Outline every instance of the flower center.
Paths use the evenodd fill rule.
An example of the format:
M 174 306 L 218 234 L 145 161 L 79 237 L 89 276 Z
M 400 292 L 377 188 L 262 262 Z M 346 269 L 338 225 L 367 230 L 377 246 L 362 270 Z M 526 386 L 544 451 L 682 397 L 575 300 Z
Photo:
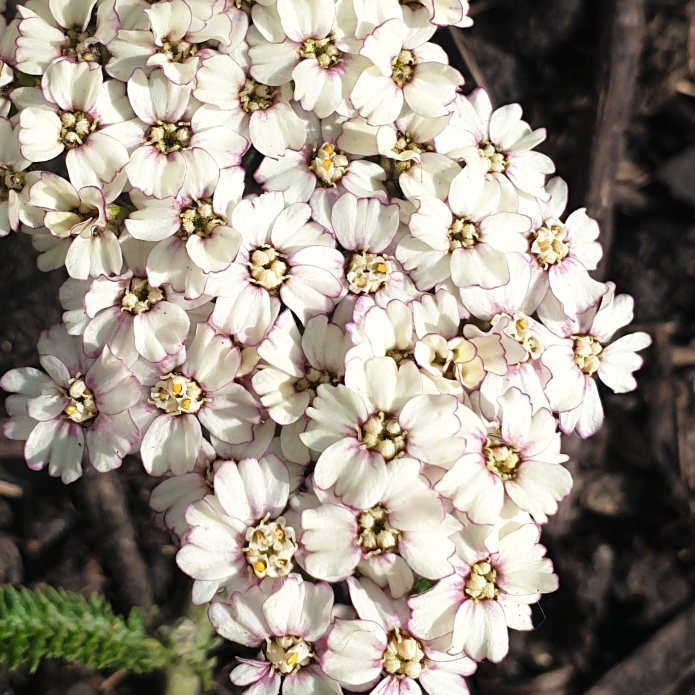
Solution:
M 396 549 L 400 536 L 400 532 L 389 524 L 387 510 L 379 505 L 360 514 L 358 518 L 359 528 L 358 543 L 368 555 L 376 555 L 385 552 L 391 552 Z
M 255 0 L 234 0 L 233 4 L 237 7 L 236 8 L 241 10 L 247 14 L 250 14 L 252 7 L 257 4 Z
M 287 265 L 285 261 L 285 257 L 272 247 L 268 245 L 262 245 L 253 251 L 248 264 L 249 272 L 253 281 L 270 292 L 276 291 L 287 278 Z
M 522 460 L 517 449 L 498 438 L 499 437 L 489 436 L 483 448 L 483 453 L 485 460 L 487 469 L 495 474 L 504 481 L 513 480 L 516 475 L 516 470 L 518 465 Z
M 464 593 L 476 602 L 484 600 L 495 599 L 499 596 L 501 592 L 496 586 L 497 572 L 490 562 L 489 558 L 486 560 L 480 561 L 474 564 L 471 568 L 469 576 L 464 589 Z
M 87 61 L 94 62 L 104 65 L 108 60 L 110 56 L 106 48 L 98 39 L 94 38 L 96 30 L 96 21 L 92 19 L 84 31 L 80 25 L 64 30 L 65 42 L 62 50 L 62 54 L 79 62 Z
M 358 434 L 360 440 L 367 449 L 374 450 L 381 454 L 386 461 L 393 459 L 405 449 L 406 437 L 407 433 L 403 431 L 397 419 L 387 417 L 385 413 L 380 411 L 365 422 Z
M 276 88 L 265 85 L 250 78 L 247 78 L 243 87 L 239 93 L 239 99 L 242 110 L 247 113 L 252 113 L 258 110 L 266 110 L 272 106 L 275 102 L 276 94 Z
M 225 220 L 215 215 L 211 199 L 204 199 L 196 201 L 191 207 L 183 209 L 179 216 L 181 220 L 181 226 L 176 235 L 185 241 L 193 235 L 197 235 L 203 238 L 209 238 L 213 233 L 215 228 L 221 225 L 225 224 Z
M 599 342 L 593 337 L 589 335 L 576 335 L 571 337 L 574 342 L 573 347 L 575 363 L 583 373 L 589 376 L 593 374 L 599 369 L 602 356 L 603 348 Z
M 162 377 L 151 391 L 151 402 L 168 414 L 175 416 L 182 414 L 195 414 L 202 407 L 204 400 L 203 391 L 195 380 L 176 373 L 170 373 Z
M 413 358 L 413 353 L 412 349 L 404 350 L 394 348 L 387 351 L 386 356 L 390 357 L 396 362 L 397 366 L 404 362 L 411 361 Z
M 188 122 L 169 123 L 165 123 L 158 121 L 156 125 L 151 127 L 148 132 L 148 144 L 153 145 L 157 150 L 163 154 L 169 154 L 173 152 L 188 148 L 190 144 L 191 134 Z
M 382 658 L 383 670 L 386 674 L 398 677 L 405 677 L 416 680 L 421 674 L 425 657 L 421 644 L 407 633 L 396 628 L 389 636 L 386 650 Z
M 417 143 L 409 133 L 405 133 L 399 130 L 397 133 L 397 141 L 393 148 L 393 153 L 400 154 L 406 151 L 413 151 L 417 153 L 421 153 L 427 151 L 432 151 L 432 146 L 424 143 Z
M 392 71 L 391 79 L 397 86 L 401 88 L 412 80 L 414 73 L 414 69 L 417 61 L 413 53 L 409 50 L 404 49 L 391 61 Z
M 256 576 L 261 579 L 267 576 L 274 578 L 286 577 L 291 571 L 293 567 L 292 559 L 298 548 L 295 538 L 294 528 L 286 526 L 286 522 L 283 517 L 279 517 L 275 520 L 269 521 L 269 514 L 254 527 L 249 527 L 246 532 L 246 544 L 243 549 L 248 564 Z
M 196 56 L 198 52 L 198 47 L 184 40 L 172 41 L 167 38 L 163 42 L 159 52 L 165 55 L 168 60 L 174 63 L 182 63 L 191 58 Z
M 529 317 L 522 313 L 515 313 L 510 319 L 508 326 L 504 329 L 504 333 L 511 338 L 515 340 L 525 349 L 527 353 L 526 357 L 523 361 L 530 359 L 534 360 L 539 358 L 543 351 L 543 347 L 530 330 L 530 324 Z
M 493 144 L 487 141 L 483 141 L 479 143 L 478 148 L 479 153 L 484 157 L 488 159 L 488 172 L 502 173 L 507 169 L 509 162 L 504 152 Z
M 125 293 L 121 301 L 122 310 L 137 315 L 148 311 L 156 304 L 164 299 L 164 294 L 162 290 L 158 288 L 154 288 L 149 285 L 147 279 L 139 278 L 132 278 L 126 287 Z
M 63 411 L 71 421 L 83 425 L 94 419 L 98 414 L 93 395 L 89 390 L 86 385 L 80 374 L 78 374 L 69 381 L 68 395 L 70 399 L 70 403 Z
M 360 254 L 353 254 L 346 273 L 350 291 L 355 294 L 370 294 L 375 293 L 387 284 L 389 277 L 388 260 L 383 256 L 364 251 Z
M 569 244 L 565 241 L 566 231 L 564 225 L 560 222 L 556 222 L 548 227 L 543 226 L 533 232 L 530 239 L 531 243 L 531 251 L 540 265 L 546 270 L 551 266 L 560 263 L 569 253 Z
M 273 637 L 266 638 L 265 655 L 272 665 L 270 676 L 273 676 L 273 669 L 283 675 L 294 673 L 298 671 L 309 664 L 314 655 L 312 651 L 312 645 L 297 637 L 291 636 L 285 636 L 281 637 Z
M 337 49 L 334 44 L 335 38 L 330 36 L 323 39 L 306 39 L 299 51 L 299 56 L 304 59 L 315 58 L 322 69 L 329 69 L 342 62 L 342 52 Z
M 14 169 L 8 166 L 0 166 L 0 203 L 9 200 L 9 193 L 13 190 L 18 192 L 24 189 L 25 182 L 25 176 L 24 172 L 15 172 Z
M 474 223 L 464 218 L 456 218 L 448 230 L 449 246 L 449 253 L 453 252 L 456 248 L 462 248 L 467 250 L 473 248 L 481 239 L 480 232 Z
M 315 156 L 310 165 L 310 170 L 314 173 L 317 178 L 319 183 L 326 187 L 335 187 L 336 183 L 344 176 L 348 169 L 349 162 L 346 156 L 329 144 L 324 143 L 320 149 L 316 152 Z
M 324 370 L 318 370 L 308 364 L 305 367 L 304 376 L 297 380 L 295 384 L 295 392 L 311 391 L 315 396 L 317 387 L 322 384 L 328 384 L 337 385 L 340 381 L 335 375 L 328 371 Z
M 81 111 L 69 112 L 60 112 L 61 127 L 60 138 L 64 145 L 69 149 L 83 145 L 86 137 L 97 129 L 98 123 L 87 114 Z

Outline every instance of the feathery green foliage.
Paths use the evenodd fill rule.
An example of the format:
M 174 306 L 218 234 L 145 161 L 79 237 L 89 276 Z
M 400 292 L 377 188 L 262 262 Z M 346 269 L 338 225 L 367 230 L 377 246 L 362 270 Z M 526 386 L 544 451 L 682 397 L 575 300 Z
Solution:
M 164 666 L 171 662 L 172 655 L 162 643 L 146 634 L 142 612 L 134 609 L 125 620 L 115 615 L 109 604 L 101 597 L 93 594 L 88 601 L 80 596 L 47 586 L 41 591 L 31 591 L 24 587 L 17 589 L 4 585 L 0 590 L 0 664 L 15 669 L 24 665 L 34 672 L 43 658 L 56 658 L 98 669 L 112 668 L 137 673 L 146 673 Z

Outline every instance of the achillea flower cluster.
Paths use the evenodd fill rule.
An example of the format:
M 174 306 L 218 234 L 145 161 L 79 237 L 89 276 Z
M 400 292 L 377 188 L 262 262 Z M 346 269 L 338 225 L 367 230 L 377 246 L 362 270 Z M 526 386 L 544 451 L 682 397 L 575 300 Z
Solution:
M 566 215 L 567 188 L 548 157 L 536 151 L 546 131 L 530 129 L 516 103 L 495 109 L 483 89 L 462 93 L 463 79 L 431 38 L 439 26 L 470 26 L 467 0 L 172 0 L 168 2 L 33 0 L 0 28 L 0 236 L 19 229 L 31 235 L 42 271 L 65 266 L 70 277 L 60 291 L 64 322 L 44 332 L 39 343 L 40 366 L 11 370 L 0 383 L 8 391 L 5 436 L 24 441 L 28 465 L 72 483 L 88 463 L 103 472 L 118 467 L 127 454 L 139 454 L 147 473 L 163 478 L 151 497 L 151 507 L 179 545 L 178 564 L 194 581 L 193 601 L 210 604 L 210 619 L 222 637 L 258 650 L 255 659 L 240 659 L 230 678 L 256 695 L 357 692 L 462 695 L 478 661 L 504 659 L 510 629 L 531 630 L 531 605 L 558 585 L 539 533 L 572 486 L 559 431 L 589 437 L 604 419 L 597 380 L 618 394 L 632 390 L 648 336 L 641 332 L 614 338 L 632 319 L 633 299 L 590 277 L 601 257 L 598 225 L 581 209 Z M 336 605 L 332 585 L 346 581 L 352 606 Z M 41 170 L 41 163 L 63 155 L 66 176 Z

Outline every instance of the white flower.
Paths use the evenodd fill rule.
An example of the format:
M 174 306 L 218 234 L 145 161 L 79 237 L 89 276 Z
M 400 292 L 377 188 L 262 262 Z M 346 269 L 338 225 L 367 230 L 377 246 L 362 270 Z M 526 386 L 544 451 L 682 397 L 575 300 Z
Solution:
M 48 374 L 31 367 L 11 370 L 1 378 L 0 387 L 15 394 L 7 398 L 6 407 L 11 418 L 4 427 L 5 437 L 26 441 L 24 452 L 29 467 L 35 471 L 48 466 L 49 475 L 62 478 L 63 483 L 73 482 L 81 476 L 83 456 L 99 471 L 104 472 L 119 467 L 124 457 L 139 442 L 139 431 L 128 411 L 140 398 L 140 384 L 120 360 L 107 348 L 93 361 L 85 356 L 79 338 L 67 335 L 63 325 L 55 325 L 41 335 L 38 345 L 41 365 Z
M 313 401 L 319 384 L 338 384 L 343 377 L 345 356 L 350 344 L 343 331 L 337 326 L 329 323 L 325 315 L 316 316 L 308 321 L 304 332 L 301 336 L 290 310 L 281 314 L 265 340 L 258 346 L 258 354 L 264 360 L 252 380 L 254 391 L 259 395 L 262 405 L 267 408 L 271 418 L 281 425 L 289 425 L 298 420 Z
M 226 442 L 233 444 L 252 441 L 253 425 L 261 422 L 258 405 L 246 389 L 235 381 L 240 363 L 239 349 L 233 347 L 230 340 L 216 333 L 209 325 L 202 323 L 197 326 L 194 339 L 187 349 L 185 361 L 171 372 L 164 374 L 151 386 L 150 399 L 140 407 L 137 417 L 143 424 L 141 428 L 143 435 L 140 451 L 144 467 L 152 475 L 161 475 L 170 470 L 178 475 L 193 471 L 202 443 L 202 425 L 214 436 Z
M 197 74 L 196 87 L 192 93 L 198 100 L 216 107 L 229 115 L 229 119 L 238 133 L 245 138 L 261 153 L 270 157 L 281 157 L 287 149 L 300 150 L 306 142 L 306 126 L 289 104 L 292 93 L 290 86 L 274 87 L 263 84 L 246 75 L 240 66 L 228 55 L 218 54 L 204 60 Z
M 547 183 L 546 191 L 551 197 L 547 203 L 520 195 L 520 211 L 532 218 L 532 230 L 529 235 L 532 276 L 529 303 L 535 308 L 549 291 L 560 301 L 568 315 L 585 312 L 598 301 L 605 291 L 605 285 L 590 278 L 587 270 L 595 270 L 602 254 L 602 247 L 596 240 L 599 234 L 599 227 L 595 220 L 587 216 L 584 207 L 570 214 L 564 224 L 560 219 L 567 203 L 568 193 L 567 184 L 558 176 Z
M 469 166 L 500 180 L 501 185 L 506 179 L 518 190 L 544 201 L 549 200 L 549 194 L 544 190 L 546 174 L 554 173 L 554 165 L 548 156 L 530 151 L 546 138 L 546 129 L 533 130 L 521 119 L 522 109 L 518 104 L 507 105 L 493 111 L 489 97 L 483 89 L 479 88 L 467 96 L 458 96 L 452 105 L 453 114 L 448 126 L 435 139 L 435 145 L 438 152 L 457 160 L 464 159 Z
M 398 19 L 389 19 L 379 26 L 365 39 L 360 54 L 370 59 L 374 64 L 361 73 L 350 96 L 353 107 L 372 125 L 388 125 L 397 119 L 405 103 L 418 115 L 428 118 L 434 118 L 446 115 L 451 112 L 450 105 L 454 100 L 457 88 L 464 83 L 459 72 L 448 66 L 446 53 L 438 46 L 424 41 L 416 26 L 411 32 L 405 23 Z
M 315 222 L 309 221 L 311 211 L 308 205 L 300 203 L 287 205 L 281 193 L 267 193 L 254 198 L 247 198 L 236 206 L 231 217 L 232 227 L 241 233 L 243 242 L 236 261 L 225 271 L 210 275 L 207 292 L 219 297 L 212 318 L 213 324 L 222 325 L 230 321 L 229 313 L 239 311 L 261 311 L 259 318 L 268 316 L 271 297 L 278 295 L 304 325 L 313 316 L 331 311 L 342 290 L 343 256 L 334 247 L 334 238 Z
M 91 283 L 68 280 L 61 290 L 61 302 L 67 311 L 63 318 L 71 335 L 83 335 L 85 351 L 91 357 L 108 345 L 115 355 L 130 367 L 140 359 L 156 364 L 179 355 L 187 338 L 191 324 L 189 312 L 199 308 L 209 302 L 210 298 L 204 296 L 195 301 L 188 301 L 168 287 L 154 287 L 149 284 L 147 278 L 129 271 L 120 276 L 113 278 L 97 277 Z M 213 309 L 210 304 L 208 313 Z
M 603 410 L 594 374 L 615 393 L 625 393 L 635 389 L 637 384 L 632 373 L 642 366 L 643 359 L 635 353 L 651 345 L 651 337 L 643 332 L 631 333 L 611 342 L 615 332 L 633 320 L 633 299 L 628 295 L 615 295 L 615 283 L 607 282 L 607 290 L 602 299 L 586 312 L 567 318 L 558 302 L 548 297 L 539 311 L 542 320 L 557 334 L 567 339 L 547 350 L 540 359 L 553 375 L 545 387 L 552 408 L 560 413 L 560 424 L 562 431 L 569 435 L 575 429 L 582 438 L 590 437 L 599 429 L 603 421 Z
M 235 258 L 241 244 L 241 235 L 228 223 L 232 211 L 243 195 L 243 170 L 238 167 L 219 171 L 213 160 L 205 151 L 196 148 L 190 152 L 188 162 L 193 163 L 197 176 L 190 176 L 177 196 L 160 199 L 146 196 L 134 189 L 130 195 L 136 208 L 125 221 L 125 225 L 134 238 L 156 243 L 147 260 L 147 272 L 150 283 L 154 286 L 170 284 L 175 291 L 184 293 L 186 298 L 195 299 L 204 293 L 209 273 L 227 269 Z
M 115 275 L 121 272 L 123 262 L 121 249 L 117 237 L 120 207 L 108 205 L 114 198 L 106 199 L 101 188 L 90 186 L 76 190 L 69 182 L 57 175 L 49 172 L 42 172 L 39 178 L 29 189 L 29 204 L 44 212 L 43 224 L 58 241 L 61 247 L 62 259 L 70 276 L 81 280 L 102 275 Z
M 474 21 L 468 16 L 469 4 L 467 0 L 419 0 L 428 10 L 431 22 L 439 26 L 444 26 L 451 25 L 459 27 L 471 27 Z
M 507 255 L 516 252 L 524 252 L 529 248 L 525 234 L 530 231 L 531 222 L 528 217 L 505 210 L 501 203 L 501 191 L 498 183 L 463 169 L 452 181 L 446 203 L 432 195 L 423 195 L 417 199 L 418 209 L 411 217 L 409 223 L 410 234 L 400 241 L 396 254 L 406 270 L 410 271 L 419 289 L 426 290 L 450 278 L 457 287 L 477 286 L 487 289 L 506 285 L 510 279 Z
M 242 692 L 260 695 L 274 695 L 280 691 L 281 685 L 284 693 L 320 693 L 324 695 L 342 695 L 339 684 L 324 674 L 319 665 L 321 657 L 321 641 L 332 623 L 333 593 L 329 585 L 322 582 L 315 584 L 304 582 L 298 576 L 291 576 L 278 588 L 269 580 L 242 593 L 235 593 L 228 604 L 218 602 L 211 605 L 209 611 L 210 621 L 217 632 L 225 638 L 249 647 L 262 648 L 256 660 L 238 658 L 241 664 L 232 671 L 230 678 L 235 685 L 252 687 Z
M 28 191 L 31 185 L 38 180 L 40 172 L 25 172 L 31 163 L 21 155 L 18 137 L 19 126 L 13 127 L 10 121 L 4 117 L 0 117 L 0 236 L 5 236 L 11 231 L 18 231 L 20 222 L 33 226 L 41 225 L 42 215 L 33 210 L 28 203 Z
M 349 159 L 335 144 L 335 120 L 330 118 L 323 121 L 320 128 L 309 128 L 306 143 L 300 151 L 289 150 L 276 159 L 265 157 L 254 174 L 255 179 L 265 190 L 283 192 L 288 203 L 309 201 L 315 215 L 322 224 L 329 226 L 330 212 L 335 201 L 343 192 L 349 191 L 359 197 L 377 197 L 386 203 L 388 197 L 383 183 L 387 174 L 377 163 L 360 159 Z
M 428 695 L 468 695 L 468 689 L 463 677 L 475 672 L 477 664 L 465 656 L 453 657 L 431 649 L 426 643 L 420 643 L 407 632 L 407 624 L 410 612 L 404 598 L 394 601 L 368 579 L 348 578 L 351 599 L 361 620 L 336 620 L 326 638 L 326 649 L 320 662 L 324 672 L 351 690 L 366 691 L 375 686 L 371 693 L 402 692 L 419 693 L 418 682 Z
M 357 570 L 383 588 L 388 586 L 393 598 L 400 598 L 413 587 L 414 573 L 434 581 L 454 571 L 448 560 L 454 555 L 454 543 L 448 538 L 462 526 L 446 512 L 441 499 L 420 475 L 420 461 L 409 457 L 403 457 L 391 460 L 387 467 L 387 480 L 381 500 L 366 510 L 352 509 L 321 493 L 318 498 L 325 503 L 302 512 L 299 561 L 304 569 L 314 577 L 333 582 L 345 579 Z
M 221 12 L 213 10 L 209 3 L 211 21 L 201 22 L 194 12 L 193 7 L 201 3 L 189 3 L 182 0 L 170 0 L 166 2 L 149 3 L 143 11 L 149 20 L 149 26 L 140 25 L 144 29 L 136 30 L 121 29 L 108 46 L 111 57 L 106 66 L 107 73 L 121 81 L 128 81 L 136 69 L 151 70 L 153 66 L 161 68 L 168 79 L 179 85 L 190 84 L 194 82 L 200 61 L 215 54 L 214 50 L 203 45 L 206 41 L 215 40 L 232 49 L 238 46 L 246 32 L 248 21 L 246 15 L 233 6 L 229 10 Z
M 294 98 L 305 111 L 313 111 L 317 117 L 323 119 L 338 111 L 345 112 L 347 107 L 346 102 L 361 71 L 370 64 L 359 56 L 348 53 L 351 44 L 344 42 L 342 28 L 336 17 L 336 4 L 334 0 L 277 0 L 277 16 L 272 18 L 272 24 L 280 24 L 281 32 L 268 26 L 270 15 L 266 13 L 253 17 L 257 27 L 248 33 L 251 76 L 262 83 L 272 86 L 279 86 L 294 81 Z
M 474 528 L 465 530 L 458 545 L 461 562 L 455 573 L 441 580 L 431 589 L 408 600 L 411 616 L 407 626 L 410 634 L 419 639 L 429 642 L 431 647 L 452 655 L 463 654 L 477 661 L 487 659 L 496 663 L 506 656 L 508 649 L 508 627 L 519 630 L 532 630 L 530 604 L 538 602 L 540 594 L 556 591 L 558 583 L 551 561 L 545 557 L 545 548 L 538 544 L 541 529 L 534 524 L 526 524 L 518 527 L 513 525 L 511 531 L 504 529 L 494 550 L 488 544 L 487 532 L 482 533 Z
M 65 161 L 73 185 L 78 189 L 88 186 L 108 187 L 115 197 L 121 192 L 125 181 L 125 175 L 119 175 L 128 161 L 128 152 L 115 133 L 109 134 L 110 128 L 132 118 L 134 114 L 128 102 L 123 84 L 116 81 L 104 81 L 100 66 L 91 62 L 76 63 L 67 57 L 55 61 L 47 68 L 42 80 L 42 97 L 37 93 L 35 101 L 37 105 L 21 109 L 19 116 L 20 130 L 18 135 L 22 154 L 29 161 L 40 162 L 52 159 L 67 150 Z
M 132 150 L 125 170 L 132 186 L 140 190 L 144 195 L 165 198 L 178 195 L 186 181 L 190 182 L 198 176 L 204 179 L 209 176 L 209 163 L 207 158 L 196 157 L 195 150 L 201 149 L 207 152 L 219 168 L 233 167 L 240 163 L 242 154 L 247 148 L 246 141 L 222 123 L 218 123 L 205 107 L 195 109 L 197 102 L 190 100 L 192 84 L 181 86 L 169 81 L 160 69 L 154 70 L 149 77 L 139 68 L 128 81 L 128 93 L 133 109 L 138 117 L 121 130 L 122 136 Z
M 226 461 L 219 464 L 214 474 L 214 494 L 192 503 L 186 513 L 186 522 L 191 527 L 177 556 L 177 562 L 180 568 L 200 585 L 195 591 L 197 600 L 209 601 L 219 591 L 227 596 L 259 583 L 264 577 L 285 578 L 293 571 L 293 560 L 297 547 L 294 530 L 281 515 L 286 508 L 290 490 L 288 469 L 276 456 L 269 454 L 260 459 L 246 458 L 237 464 L 233 461 Z
M 506 495 L 523 511 L 529 512 L 538 523 L 545 523 L 548 516 L 557 512 L 557 502 L 569 494 L 572 484 L 570 473 L 560 464 L 568 460 L 567 456 L 560 453 L 560 438 L 553 415 L 548 409 L 540 409 L 533 413 L 529 396 L 512 387 L 498 399 L 499 409 L 498 420 L 488 425 L 471 410 L 466 409 L 460 434 L 466 441 L 466 452 L 445 474 L 434 489 L 451 500 L 455 508 L 466 513 L 475 524 L 493 524 L 500 514 Z
M 387 463 L 398 456 L 407 454 L 427 463 L 442 463 L 455 460 L 462 454 L 466 443 L 456 436 L 461 426 L 457 417 L 458 403 L 454 397 L 443 395 L 422 395 L 423 383 L 416 364 L 405 361 L 399 368 L 391 357 L 378 357 L 363 361 L 352 359 L 346 366 L 345 386 L 320 385 L 317 390 L 317 397 L 306 412 L 313 422 L 307 432 L 300 435 L 301 440 L 310 448 L 321 453 L 314 472 L 314 480 L 317 487 L 324 490 L 333 490 L 343 503 L 359 509 L 367 509 L 378 503 L 384 492 L 387 481 Z
M 41 75 L 54 60 L 64 56 L 74 61 L 103 63 L 107 54 L 102 45 L 107 37 L 103 33 L 103 24 L 97 13 L 96 22 L 92 22 L 92 12 L 98 0 L 83 0 L 79 2 L 72 0 L 34 0 L 29 8 L 20 4 L 17 8 L 20 17 L 16 56 L 16 68 L 22 72 L 34 75 Z

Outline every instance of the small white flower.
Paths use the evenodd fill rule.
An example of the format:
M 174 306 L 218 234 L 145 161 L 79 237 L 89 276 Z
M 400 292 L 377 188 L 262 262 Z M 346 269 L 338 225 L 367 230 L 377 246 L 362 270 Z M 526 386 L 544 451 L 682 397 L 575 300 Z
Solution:
M 294 529 L 288 525 L 282 514 L 286 507 L 290 490 L 288 469 L 276 456 L 269 454 L 260 459 L 246 458 L 238 463 L 227 461 L 219 464 L 214 473 L 213 494 L 193 503 L 186 512 L 186 522 L 191 527 L 176 558 L 179 567 L 201 585 L 196 592 L 198 599 L 210 600 L 219 591 L 228 596 L 237 591 L 243 591 L 267 577 L 284 579 L 292 573 L 294 555 L 298 548 Z M 209 543 L 211 536 L 215 538 L 214 544 Z
M 401 19 L 389 19 L 379 26 L 366 38 L 360 53 L 370 59 L 374 64 L 361 73 L 350 96 L 353 107 L 372 125 L 388 125 L 397 119 L 405 102 L 418 115 L 428 118 L 440 117 L 451 113 L 450 105 L 454 100 L 457 88 L 463 84 L 463 78 L 456 70 L 447 65 L 447 54 L 439 47 L 430 43 L 425 43 L 416 28 L 413 32 Z
M 533 413 L 529 397 L 516 388 L 511 388 L 498 399 L 499 413 L 497 421 L 487 424 L 472 411 L 466 408 L 460 435 L 466 439 L 466 451 L 437 484 L 435 489 L 450 500 L 455 508 L 466 513 L 474 524 L 493 524 L 498 517 L 507 495 L 523 511 L 529 512 L 538 523 L 545 523 L 548 516 L 557 512 L 557 502 L 569 493 L 572 483 L 570 473 L 560 464 L 568 460 L 567 456 L 560 453 L 560 438 L 553 415 L 548 409 L 540 409 Z
M 548 349 L 540 359 L 553 375 L 545 387 L 552 409 L 560 412 L 560 424 L 562 431 L 569 435 L 575 429 L 582 438 L 590 437 L 599 429 L 603 421 L 603 410 L 594 375 L 616 393 L 625 393 L 635 389 L 637 384 L 632 373 L 642 366 L 643 359 L 635 353 L 651 345 L 651 337 L 643 332 L 631 333 L 612 342 L 613 334 L 633 320 L 633 299 L 628 295 L 615 295 L 615 284 L 609 281 L 605 295 L 587 312 L 570 317 L 566 316 L 558 302 L 548 297 L 539 311 L 542 320 L 557 334 L 567 339 Z
M 483 89 L 479 88 L 467 96 L 457 96 L 452 108 L 453 114 L 448 126 L 435 139 L 435 145 L 438 152 L 457 160 L 463 160 L 476 170 L 499 180 L 502 185 L 508 180 L 519 191 L 544 201 L 549 200 L 549 195 L 545 190 L 545 175 L 553 173 L 556 168 L 548 156 L 530 150 L 546 139 L 546 129 L 532 130 L 521 118 L 523 109 L 517 104 L 507 105 L 493 111 L 489 97 Z
M 452 657 L 432 649 L 411 636 L 406 628 L 410 614 L 405 598 L 394 601 L 368 579 L 348 578 L 351 599 L 361 620 L 336 620 L 326 638 L 327 649 L 322 656 L 321 663 L 323 671 L 351 690 L 367 691 L 376 685 L 372 693 L 397 692 L 420 692 L 418 684 L 430 695 L 467 695 L 468 689 L 463 677 L 475 672 L 477 664 L 465 656 Z
M 124 85 L 116 81 L 104 82 L 101 69 L 98 64 L 90 62 L 77 63 L 68 58 L 60 58 L 49 65 L 42 79 L 42 96 L 37 93 L 34 102 L 40 105 L 21 109 L 19 116 L 20 131 L 18 136 L 23 157 L 35 163 L 52 159 L 67 150 L 65 161 L 73 185 L 78 189 L 87 186 L 107 187 L 107 195 L 117 196 L 123 189 L 125 178 L 121 173 L 128 160 L 128 151 L 111 129 L 132 118 L 134 114 L 126 98 Z
M 258 354 L 264 360 L 252 380 L 254 391 L 259 395 L 262 405 L 267 408 L 271 418 L 281 425 L 289 425 L 298 420 L 313 401 L 319 384 L 338 384 L 345 373 L 344 364 L 345 356 L 350 344 L 343 331 L 337 325 L 329 324 L 326 315 L 316 316 L 308 321 L 304 332 L 301 336 L 290 310 L 281 314 L 265 340 L 258 346 Z
M 235 593 L 228 603 L 215 602 L 209 608 L 209 618 L 214 628 L 222 637 L 246 646 L 262 649 L 256 659 L 238 659 L 241 663 L 232 672 L 230 678 L 235 685 L 252 687 L 242 692 L 264 694 L 279 693 L 281 685 L 284 693 L 321 693 L 325 695 L 343 695 L 337 682 L 325 675 L 320 666 L 322 640 L 332 623 L 333 593 L 328 584 L 303 582 L 299 576 L 290 576 L 278 588 L 270 579 L 241 593 Z
M 545 548 L 538 544 L 541 529 L 533 523 L 520 526 L 511 525 L 511 532 L 505 529 L 494 549 L 490 547 L 486 532 L 482 534 L 474 527 L 462 534 L 458 545 L 461 562 L 455 573 L 441 580 L 431 589 L 408 600 L 411 616 L 407 626 L 410 634 L 419 639 L 428 641 L 431 647 L 452 655 L 464 654 L 478 662 L 486 658 L 496 664 L 506 656 L 508 649 L 508 627 L 519 630 L 532 630 L 530 604 L 538 602 L 540 594 L 556 591 L 558 583 L 551 561 L 545 557 Z
M 171 372 L 160 375 L 160 379 L 149 386 L 149 399 L 140 406 L 136 415 L 143 434 L 140 451 L 144 467 L 152 475 L 161 475 L 169 471 L 179 475 L 193 471 L 202 443 L 202 425 L 214 436 L 231 444 L 250 442 L 253 436 L 253 425 L 260 423 L 260 412 L 257 404 L 249 392 L 235 381 L 240 363 L 239 349 L 233 347 L 230 340 L 216 333 L 209 325 L 202 323 L 197 326 L 194 339 L 187 348 L 185 361 Z
M 412 588 L 415 574 L 434 580 L 454 572 L 448 560 L 454 555 L 454 543 L 448 538 L 462 526 L 446 512 L 441 499 L 420 475 L 420 462 L 410 457 L 402 457 L 390 461 L 387 468 L 387 481 L 381 500 L 367 509 L 351 509 L 321 492 L 318 498 L 325 502 L 315 509 L 308 509 L 302 512 L 299 560 L 305 570 L 314 577 L 333 582 L 343 580 L 357 570 L 383 588 L 388 586 L 393 598 L 400 598 Z
M 67 334 L 64 326 L 59 324 L 42 333 L 38 346 L 41 365 L 49 375 L 32 367 L 11 370 L 1 378 L 0 387 L 14 394 L 7 398 L 6 406 L 11 418 L 4 427 L 4 435 L 11 439 L 27 440 L 24 451 L 28 466 L 35 471 L 48 466 L 49 475 L 61 478 L 65 484 L 73 482 L 81 476 L 83 456 L 101 473 L 119 467 L 124 457 L 139 442 L 139 430 L 128 411 L 140 399 L 141 385 L 120 360 L 107 348 L 94 361 L 87 358 L 83 352 L 80 339 Z

